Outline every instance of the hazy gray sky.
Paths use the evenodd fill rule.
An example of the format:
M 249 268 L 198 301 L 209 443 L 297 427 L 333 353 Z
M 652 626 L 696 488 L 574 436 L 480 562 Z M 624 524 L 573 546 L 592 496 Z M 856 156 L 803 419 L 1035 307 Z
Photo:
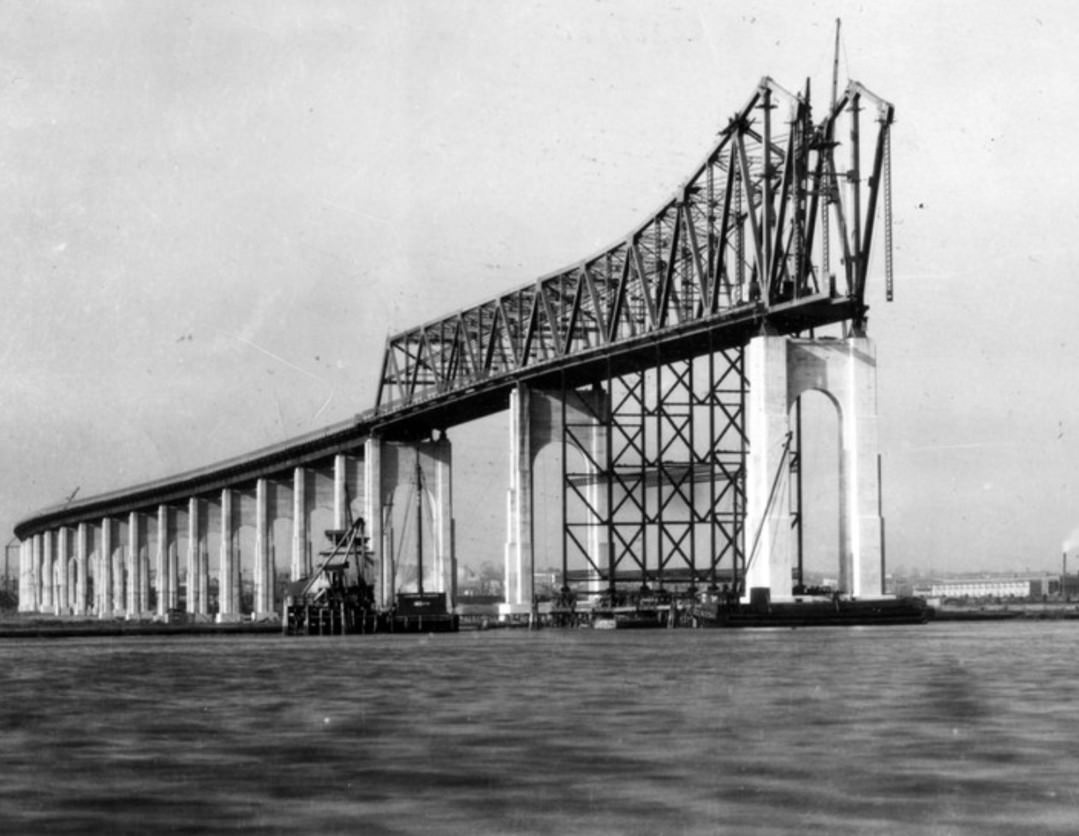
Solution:
M 588 2 L 305 2 L 0 2 L 0 370 L 5 396 L 0 422 L 0 525 L 5 527 L 79 488 L 82 497 L 224 459 L 330 423 L 372 406 L 385 336 L 562 268 L 623 236 L 675 190 L 764 74 L 795 90 L 810 76 L 821 104 L 830 81 L 834 19 L 843 17 L 842 79 L 855 78 L 894 103 L 896 302 L 885 306 L 880 276 L 870 289 L 870 335 L 877 341 L 889 562 L 930 568 L 1056 568 L 1065 536 L 1079 527 L 1079 361 L 1076 349 L 1079 194 L 1070 156 L 1079 122 L 1079 14 L 1066 2 Z M 499 558 L 504 450 L 484 442 L 500 423 L 456 432 L 459 552 L 469 562 Z

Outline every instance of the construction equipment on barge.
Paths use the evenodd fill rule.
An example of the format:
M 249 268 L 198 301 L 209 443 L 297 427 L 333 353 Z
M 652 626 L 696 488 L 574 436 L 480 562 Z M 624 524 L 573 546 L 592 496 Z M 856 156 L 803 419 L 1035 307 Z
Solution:
M 363 518 L 357 518 L 347 529 L 326 530 L 330 548 L 321 552 L 322 563 L 310 577 L 293 582 L 286 590 L 282 616 L 282 632 L 286 635 L 338 635 L 379 631 L 382 618 L 375 605 L 374 588 L 365 576 L 365 571 L 371 562 Z
M 424 592 L 422 580 L 422 558 L 420 558 L 417 592 L 397 592 L 389 609 L 380 609 L 376 603 L 374 583 L 370 575 L 373 561 L 363 518 L 359 516 L 346 528 L 325 531 L 331 547 L 320 552 L 321 562 L 314 574 L 290 584 L 286 591 L 282 614 L 282 634 L 287 635 L 338 635 L 383 632 L 407 632 L 411 633 L 456 632 L 459 628 L 459 616 L 450 610 L 445 592 Z M 422 527 L 417 535 L 422 538 Z

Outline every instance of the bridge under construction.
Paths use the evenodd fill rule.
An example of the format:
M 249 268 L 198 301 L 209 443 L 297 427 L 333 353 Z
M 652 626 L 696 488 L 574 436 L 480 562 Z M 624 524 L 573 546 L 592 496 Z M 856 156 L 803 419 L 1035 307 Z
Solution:
M 840 593 L 865 600 L 883 594 L 883 532 L 877 447 L 876 352 L 867 330 L 866 288 L 878 261 L 886 299 L 892 296 L 891 160 L 892 105 L 854 81 L 814 120 L 809 84 L 796 93 L 765 77 L 725 125 L 703 160 L 667 201 L 626 236 L 595 255 L 482 303 L 388 338 L 374 407 L 352 419 L 202 468 L 41 510 L 15 526 L 20 548 L 19 611 L 83 616 L 234 621 L 279 618 L 287 595 L 332 587 L 330 571 L 349 566 L 351 581 L 363 585 L 371 613 L 392 613 L 437 596 L 448 614 L 456 607 L 452 428 L 479 417 L 508 410 L 503 616 L 516 619 L 534 613 L 534 466 L 540 451 L 554 444 L 560 462 L 561 606 L 603 597 L 612 603 L 659 595 L 673 603 L 722 594 L 748 600 L 753 590 L 767 590 L 771 601 L 791 599 L 802 587 L 802 446 L 800 397 L 813 389 L 834 404 L 841 435 L 837 572 Z M 346 532 L 349 560 L 338 560 Z M 278 583 L 287 561 L 289 585 Z

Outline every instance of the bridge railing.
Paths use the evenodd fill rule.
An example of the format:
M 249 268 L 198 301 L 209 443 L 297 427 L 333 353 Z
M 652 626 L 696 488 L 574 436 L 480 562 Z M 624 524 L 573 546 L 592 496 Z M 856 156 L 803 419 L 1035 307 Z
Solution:
M 818 125 L 812 122 L 808 81 L 804 93 L 795 96 L 766 77 L 745 105 L 730 120 L 702 164 L 669 201 L 627 237 L 598 254 L 516 290 L 388 338 L 375 408 L 381 414 L 499 379 L 519 376 L 531 369 L 627 341 L 657 336 L 691 322 L 716 321 L 755 307 L 766 317 L 771 307 L 821 296 L 847 298 L 856 329 L 865 326 L 864 296 L 879 193 L 884 182 L 886 246 L 890 249 L 890 134 L 893 106 L 853 82 Z M 879 109 L 874 137 L 859 124 L 863 101 L 868 99 Z M 861 176 L 863 146 L 873 154 L 870 175 Z M 849 138 L 838 139 L 840 120 L 849 123 Z M 891 252 L 886 254 L 888 292 L 891 296 Z M 831 275 L 832 252 L 838 251 L 839 274 Z M 788 108 L 783 122 L 774 113 L 782 104 Z M 838 149 L 848 152 L 841 168 Z

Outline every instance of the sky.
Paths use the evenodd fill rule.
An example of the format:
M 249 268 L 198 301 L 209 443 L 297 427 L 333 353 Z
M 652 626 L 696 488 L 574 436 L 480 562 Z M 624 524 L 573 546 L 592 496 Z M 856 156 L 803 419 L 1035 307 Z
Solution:
M 725 2 L 720 0 L 360 1 L 0 2 L 0 382 L 0 528 L 78 492 L 81 498 L 219 461 L 343 420 L 374 405 L 383 346 L 389 334 L 457 310 L 561 268 L 621 239 L 676 190 L 765 74 L 792 90 L 811 78 L 820 108 L 831 78 L 835 18 L 842 18 L 840 78 L 859 80 L 897 108 L 893 137 L 896 299 L 886 305 L 880 273 L 869 281 L 870 335 L 877 344 L 884 512 L 889 566 L 931 572 L 1057 570 L 1066 540 L 1079 551 L 1079 341 L 1076 337 L 1079 195 L 1069 161 L 1079 116 L 1079 15 L 1065 2 Z M 459 555 L 469 563 L 501 559 L 505 451 L 498 417 L 454 430 Z

